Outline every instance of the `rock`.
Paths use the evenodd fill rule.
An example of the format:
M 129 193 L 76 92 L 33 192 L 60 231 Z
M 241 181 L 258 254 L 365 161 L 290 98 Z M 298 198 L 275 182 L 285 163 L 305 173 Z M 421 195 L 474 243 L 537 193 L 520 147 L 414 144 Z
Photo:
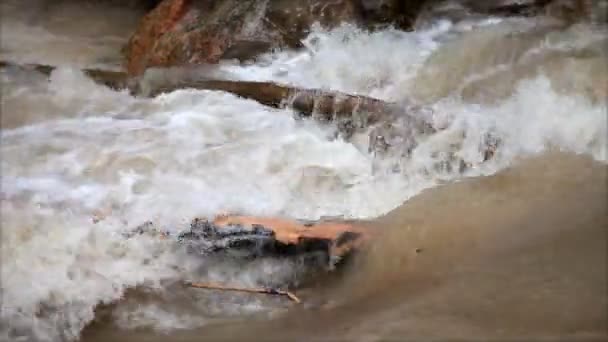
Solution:
M 429 1 L 374 0 L 189 0 L 164 0 L 144 17 L 124 50 L 127 60 L 127 70 L 130 75 L 141 75 L 146 68 L 153 67 L 182 66 L 190 64 L 215 63 L 224 58 L 250 59 L 256 55 L 272 48 L 302 48 L 301 39 L 308 34 L 313 24 L 317 23 L 326 28 L 331 28 L 343 23 L 370 26 L 377 24 L 393 24 L 402 29 L 410 28 L 422 6 Z
M 379 24 L 391 24 L 400 29 L 405 30 L 410 30 L 414 25 L 416 18 L 423 8 L 428 4 L 437 1 L 413 0 L 360 0 L 364 20 L 367 26 L 371 26 Z
M 365 227 L 345 222 L 330 222 L 302 223 L 288 219 L 247 216 L 226 215 L 217 217 L 212 221 L 197 219 L 192 222 L 190 230 L 179 235 L 178 240 L 189 247 L 190 251 L 206 255 L 212 253 L 224 252 L 233 257 L 290 256 L 308 253 L 321 253 L 325 255 L 328 261 L 342 259 L 368 242 L 373 235 L 371 231 Z
M 359 22 L 360 12 L 355 0 L 337 0 L 333 1 L 313 0 L 298 1 L 284 0 L 164 0 L 143 18 L 125 49 L 127 60 L 127 71 L 132 75 L 140 75 L 147 67 L 160 66 L 181 66 L 190 64 L 215 63 L 224 57 L 234 58 L 234 50 L 248 51 L 246 58 L 252 57 L 251 47 L 255 45 L 255 54 L 273 47 L 301 47 L 300 39 L 305 36 L 313 23 L 318 21 L 326 27 L 332 27 L 342 22 Z
M 360 24 L 362 19 L 360 7 L 357 0 L 336 0 L 332 1 L 324 0 L 304 0 L 300 1 L 286 0 L 269 0 L 267 9 L 264 20 L 269 23 L 269 28 L 278 30 L 291 46 L 295 42 L 305 37 L 314 23 L 318 22 L 324 27 L 329 28 L 337 26 L 344 22 L 356 24 Z
M 165 0 L 142 18 L 135 33 L 133 35 L 125 48 L 125 52 L 127 56 L 127 71 L 131 74 L 140 74 L 149 65 L 161 64 L 163 59 L 168 59 L 167 55 L 171 52 L 162 49 L 163 43 L 162 38 L 168 36 L 170 32 L 174 30 L 176 25 L 184 16 L 190 5 L 188 0 Z M 156 51 L 156 54 L 152 54 L 151 51 Z
M 269 51 L 272 47 L 272 43 L 267 41 L 251 40 L 235 40 L 224 52 L 220 58 L 225 60 L 230 59 L 235 59 L 242 62 L 242 61 L 253 60 L 257 56 L 265 52 Z

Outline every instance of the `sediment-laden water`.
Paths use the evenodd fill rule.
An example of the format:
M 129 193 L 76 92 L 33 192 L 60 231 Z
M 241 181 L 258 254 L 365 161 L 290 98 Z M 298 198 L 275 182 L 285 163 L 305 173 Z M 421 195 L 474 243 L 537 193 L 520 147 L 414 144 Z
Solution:
M 48 80 L 34 72 L 6 69 L 2 71 L 1 187 L 2 231 L 0 340 L 166 340 L 270 339 L 277 340 L 342 339 L 347 340 L 473 338 L 500 337 L 510 339 L 555 337 L 600 339 L 606 330 L 606 202 L 608 34 L 606 27 L 588 22 L 565 26 L 551 18 L 477 18 L 452 20 L 429 16 L 413 33 L 386 29 L 370 33 L 346 25 L 330 31 L 315 29 L 305 41 L 306 50 L 270 53 L 247 65 L 224 62 L 214 71 L 232 79 L 276 81 L 304 87 L 337 90 L 424 108 L 424 114 L 441 131 L 414 137 L 414 149 L 404 154 L 397 137 L 387 154 L 369 154 L 366 133 L 347 141 L 335 136 L 336 126 L 295 118 L 290 109 L 278 110 L 219 91 L 180 90 L 148 100 L 97 85 L 77 70 L 83 67 L 120 68 L 120 50 L 141 14 L 136 10 L 97 4 L 3 1 L 0 58 L 4 60 L 60 65 Z M 265 258 L 246 265 L 189 255 L 172 241 L 144 235 L 126 239 L 123 233 L 149 221 L 173 234 L 186 229 L 194 217 L 210 217 L 225 212 L 313 219 L 325 216 L 364 219 L 382 236 L 343 273 L 301 291 L 305 306 L 295 307 L 278 298 L 183 289 L 174 284 L 183 280 L 210 280 L 245 286 L 297 281 L 300 265 Z M 489 136 L 500 142 L 492 159 L 484 158 L 483 147 Z

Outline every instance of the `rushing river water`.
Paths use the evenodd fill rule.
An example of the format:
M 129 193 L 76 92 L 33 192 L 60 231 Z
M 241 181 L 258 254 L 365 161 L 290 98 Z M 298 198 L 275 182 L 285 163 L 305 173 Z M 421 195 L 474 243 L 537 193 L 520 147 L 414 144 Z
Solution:
M 604 25 L 585 23 L 565 26 L 550 18 L 444 18 L 429 16 L 413 33 L 387 29 L 368 34 L 348 25 L 329 31 L 315 29 L 305 41 L 306 50 L 269 53 L 252 64 L 221 63 L 214 71 L 232 79 L 275 81 L 305 87 L 339 90 L 422 107 L 439 132 L 418 137 L 410 154 L 370 155 L 365 134 L 348 141 L 336 137 L 333 125 L 295 119 L 291 111 L 270 108 L 223 92 L 182 90 L 145 100 L 95 84 L 78 71 L 80 67 L 121 68 L 120 50 L 142 14 L 136 9 L 70 2 L 2 1 L 1 60 L 59 65 L 49 79 L 30 71 L 2 70 L 1 166 L 2 176 L 1 305 L 0 340 L 166 340 L 265 340 L 343 340 L 481 338 L 524 339 L 554 337 L 601 339 L 606 330 L 606 248 L 608 33 Z M 182 280 L 212 280 L 247 287 L 295 279 L 299 266 L 287 261 L 264 259 L 245 265 L 188 255 L 172 241 L 143 235 L 127 239 L 121 234 L 149 221 L 173 233 L 185 230 L 194 217 L 210 217 L 223 212 L 316 219 L 326 215 L 365 220 L 382 234 L 366 254 L 337 276 L 302 290 L 305 306 L 297 308 L 276 298 L 181 289 L 173 284 Z M 481 146 L 489 135 L 501 141 L 493 157 L 485 162 Z

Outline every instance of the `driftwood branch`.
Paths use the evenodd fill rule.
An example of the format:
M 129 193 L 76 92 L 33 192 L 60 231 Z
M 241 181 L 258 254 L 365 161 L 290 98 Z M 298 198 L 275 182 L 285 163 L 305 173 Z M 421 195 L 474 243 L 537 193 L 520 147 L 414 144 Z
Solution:
M 369 150 L 375 153 L 384 153 L 391 150 L 390 136 L 400 137 L 396 141 L 405 141 L 404 146 L 399 146 L 406 156 L 415 146 L 416 140 L 412 137 L 434 134 L 436 130 L 422 113 L 424 109 L 414 106 L 404 106 L 370 97 L 316 89 L 307 89 L 269 82 L 264 82 L 206 79 L 190 79 L 194 76 L 188 76 L 188 69 L 181 69 L 183 76 L 178 80 L 165 79 L 158 82 L 151 82 L 145 79 L 129 78 L 122 72 L 93 69 L 84 69 L 83 72 L 97 82 L 115 89 L 128 89 L 133 95 L 153 97 L 159 94 L 187 88 L 228 92 L 241 97 L 254 100 L 264 105 L 277 108 L 291 108 L 302 115 L 311 117 L 315 120 L 323 122 L 333 122 L 337 125 L 339 133 L 345 138 L 349 138 L 355 131 L 367 131 L 371 126 Z M 45 65 L 20 65 L 0 61 L 0 68 L 11 67 L 34 70 L 48 75 L 56 68 Z M 480 146 L 485 161 L 491 159 L 500 143 L 499 139 L 494 143 Z
M 244 98 L 251 99 L 265 105 L 277 108 L 290 107 L 304 115 L 321 114 L 317 119 L 326 121 L 352 118 L 353 113 L 359 113 L 365 116 L 362 123 L 366 125 L 375 123 L 396 109 L 395 104 L 366 96 L 354 95 L 333 91 L 326 91 L 315 89 L 306 89 L 269 82 L 218 80 L 198 80 L 166 84 L 141 93 L 146 96 L 155 96 L 159 94 L 187 88 L 206 90 L 216 90 L 228 92 Z
M 235 287 L 225 286 L 217 284 L 211 283 L 198 283 L 186 282 L 185 286 L 202 289 L 207 289 L 225 291 L 252 293 L 264 294 L 271 295 L 284 296 L 296 303 L 301 303 L 301 301 L 296 295 L 291 292 L 287 291 L 270 288 L 253 288 Z
M 232 80 L 192 80 L 166 81 L 159 85 L 150 86 L 140 79 L 130 78 L 123 72 L 94 69 L 82 69 L 83 73 L 96 82 L 114 89 L 129 89 L 132 94 L 137 96 L 154 97 L 160 94 L 188 88 L 204 90 L 212 90 L 228 92 L 241 97 L 254 100 L 264 105 L 277 108 L 291 108 L 305 116 L 311 116 L 318 121 L 336 121 L 350 131 L 359 128 L 365 128 L 380 121 L 389 121 L 392 116 L 398 108 L 395 104 L 366 96 L 346 94 L 340 92 L 301 88 L 269 82 L 238 81 Z M 56 67 L 47 65 L 35 64 L 22 65 L 4 61 L 0 61 L 0 68 L 15 68 L 23 70 L 32 70 L 49 76 Z

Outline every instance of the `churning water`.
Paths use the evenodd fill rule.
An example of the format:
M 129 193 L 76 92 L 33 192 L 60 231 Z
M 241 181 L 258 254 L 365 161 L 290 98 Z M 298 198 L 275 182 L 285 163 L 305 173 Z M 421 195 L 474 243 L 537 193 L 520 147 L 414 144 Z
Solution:
M 517 164 L 523 158 L 549 155 L 557 150 L 585 155 L 603 168 L 607 158 L 607 27 L 588 23 L 563 26 L 547 18 L 430 19 L 412 33 L 387 29 L 369 33 L 347 25 L 328 31 L 316 27 L 305 42 L 306 50 L 273 52 L 246 66 L 226 61 L 215 70 L 232 79 L 276 81 L 304 87 L 337 90 L 424 108 L 424 114 L 439 131 L 430 135 L 414 137 L 416 144 L 411 153 L 401 154 L 397 138 L 395 151 L 380 155 L 369 154 L 365 133 L 348 141 L 336 137 L 334 126 L 295 118 L 290 110 L 273 109 L 226 93 L 183 89 L 148 100 L 98 86 L 77 70 L 82 67 L 119 68 L 120 52 L 140 13 L 101 4 L 76 5 L 67 1 L 44 9 L 45 2 L 24 3 L 6 0 L 3 5 L 1 60 L 59 65 L 48 80 L 32 71 L 2 70 L 1 191 L 2 227 L 1 270 L 2 308 L 0 339 L 48 340 L 76 339 L 99 312 L 99 305 L 117 303 L 134 287 L 144 291 L 113 306 L 108 319 L 121 329 L 152 328 L 166 333 L 203 327 L 220 318 L 258 313 L 271 314 L 285 305 L 258 297 L 202 293 L 177 295 L 170 285 L 180 280 L 209 279 L 243 285 L 257 285 L 293 277 L 295 264 L 264 259 L 247 267 L 187 255 L 172 242 L 145 235 L 126 239 L 123 233 L 149 221 L 169 232 L 185 230 L 194 217 L 211 217 L 223 212 L 315 219 L 325 216 L 370 219 L 386 214 L 425 189 L 475 176 L 487 176 Z M 483 146 L 489 135 L 500 142 L 492 159 L 484 161 Z M 582 161 L 568 159 L 565 177 Z M 146 300 L 141 297 L 156 296 L 161 299 Z M 444 210 L 439 202 L 433 210 Z

